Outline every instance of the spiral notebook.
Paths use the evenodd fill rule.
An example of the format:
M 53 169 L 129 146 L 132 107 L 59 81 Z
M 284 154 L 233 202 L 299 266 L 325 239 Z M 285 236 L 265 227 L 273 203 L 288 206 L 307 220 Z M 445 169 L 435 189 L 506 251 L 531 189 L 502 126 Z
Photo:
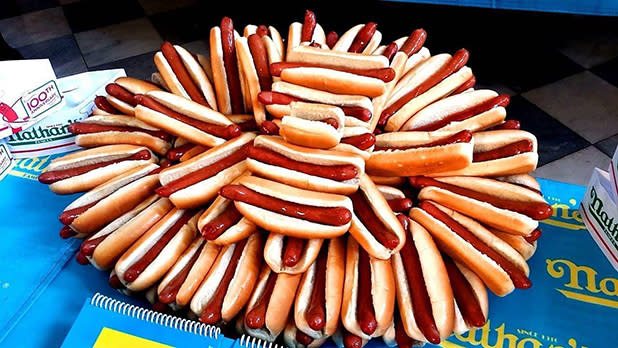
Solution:
M 276 345 L 244 335 L 236 340 L 222 336 L 220 328 L 191 320 L 157 312 L 117 300 L 97 293 L 93 297 L 86 300 L 73 325 L 62 344 L 62 348 L 86 347 L 101 348 L 166 348 L 171 347 L 186 348 L 280 348 Z

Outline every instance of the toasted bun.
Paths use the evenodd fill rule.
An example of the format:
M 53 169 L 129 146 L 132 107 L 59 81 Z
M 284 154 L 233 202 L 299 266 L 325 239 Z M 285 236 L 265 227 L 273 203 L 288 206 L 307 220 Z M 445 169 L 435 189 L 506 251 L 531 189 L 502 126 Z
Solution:
M 246 238 L 256 231 L 257 226 L 247 219 L 243 217 L 239 222 L 231 226 L 218 237 L 210 242 L 219 245 L 226 245 L 234 243 Z M 229 205 L 234 202 L 221 196 L 217 196 L 217 197 L 200 218 L 198 222 L 198 230 L 201 231 L 206 224 L 211 221 L 225 211 Z M 246 172 L 231 182 L 233 183 L 237 183 L 241 177 L 248 175 L 250 173 Z
M 156 223 L 172 209 L 173 205 L 167 198 L 160 198 L 141 211 L 124 224 L 111 232 L 97 247 L 89 260 L 97 268 L 101 270 L 106 270 L 112 268 L 119 257 L 138 239 Z M 93 235 L 90 239 L 94 239 L 106 235 L 106 227 Z
M 514 284 L 508 275 L 500 266 L 487 256 L 479 251 L 452 231 L 449 227 L 420 208 L 413 208 L 409 214 L 412 219 L 420 224 L 430 232 L 435 241 L 439 244 L 442 251 L 448 254 L 454 259 L 464 264 L 479 276 L 488 287 L 498 296 L 505 296 L 514 290 Z
M 341 320 L 346 330 L 364 339 L 368 339 L 381 336 L 388 328 L 392 320 L 395 302 L 395 282 L 390 259 L 386 260 L 381 260 L 370 257 L 371 274 L 372 283 L 371 298 L 365 300 L 368 305 L 372 305 L 377 323 L 377 328 L 371 337 L 362 332 L 357 319 L 356 314 L 358 291 L 358 261 L 359 255 L 358 250 L 359 246 L 353 238 L 348 238 L 347 242 L 346 257 L 345 276 L 343 298 L 341 312 Z
M 166 272 L 171 268 L 182 253 L 191 243 L 196 234 L 196 229 L 195 224 L 197 220 L 197 214 L 183 226 L 180 229 L 165 246 L 157 256 L 139 275 L 133 282 L 127 283 L 124 278 L 125 272 L 136 262 L 143 257 L 164 234 L 182 217 L 185 212 L 183 210 L 173 209 L 147 232 L 123 254 L 116 264 L 115 270 L 122 283 L 129 289 L 135 291 L 142 291 L 152 286 L 165 275 Z
M 76 136 L 75 142 L 78 146 L 85 147 L 95 147 L 104 145 L 123 144 L 127 144 L 147 147 L 159 155 L 165 155 L 171 146 L 170 143 L 157 137 L 141 132 L 106 131 L 96 133 L 80 134 Z M 108 115 L 106 116 L 91 116 L 80 122 L 83 123 L 103 125 L 133 127 L 148 130 L 159 130 L 133 117 L 129 117 L 116 115 Z
M 403 150 L 374 150 L 366 164 L 367 174 L 381 176 L 408 176 L 423 175 L 468 167 L 472 161 L 473 142 L 470 143 L 457 143 L 439 146 L 414 148 Z M 418 145 L 429 143 L 448 136 L 453 133 L 435 132 L 393 132 L 376 135 L 376 147 L 400 147 Z
M 291 274 L 280 273 L 275 276 L 277 277 L 266 311 L 264 328 L 258 329 L 250 329 L 245 322 L 244 331 L 250 335 L 270 342 L 274 341 L 284 329 L 293 304 L 297 288 L 301 278 L 300 274 L 291 275 Z M 259 278 L 254 290 L 248 303 L 246 311 L 248 313 L 255 307 L 256 303 L 260 298 L 265 288 L 269 276 L 272 271 L 268 266 L 264 265 L 261 270 Z
M 235 200 L 235 206 L 242 215 L 257 225 L 269 231 L 295 237 L 308 239 L 317 238 L 332 238 L 343 234 L 349 229 L 350 223 L 340 226 L 333 226 L 316 223 L 301 219 L 287 216 L 241 202 Z M 240 178 L 240 184 L 265 195 L 296 203 L 322 207 L 344 207 L 352 211 L 352 203 L 348 197 L 334 194 L 310 191 L 296 188 L 287 185 L 256 177 L 251 176 Z
M 275 273 L 299 274 L 304 273 L 312 264 L 318 256 L 323 240 L 321 239 L 312 239 L 308 240 L 303 251 L 299 261 L 294 267 L 289 267 L 284 264 L 282 257 L 284 246 L 284 240 L 285 236 L 280 234 L 271 232 L 267 239 L 264 250 L 264 260 Z
M 49 185 L 50 189 L 57 194 L 68 194 L 86 191 L 106 182 L 114 177 L 138 167 L 143 166 L 147 164 L 156 162 L 157 158 L 153 154 L 149 160 L 136 160 L 124 161 L 95 169 L 80 175 L 75 176 L 55 182 Z M 78 151 L 53 160 L 45 170 L 45 172 L 68 169 L 114 160 L 132 155 L 147 148 L 140 146 L 121 144 L 109 145 Z
M 328 241 L 328 246 L 322 246 L 328 248 L 326 267 L 326 280 L 325 284 L 326 288 L 325 292 L 326 324 L 322 330 L 318 331 L 312 330 L 305 318 L 305 314 L 309 307 L 311 299 L 311 294 L 315 285 L 315 281 L 317 262 L 313 262 L 303 276 L 296 296 L 294 314 L 296 326 L 303 332 L 308 335 L 317 340 L 328 337 L 335 333 L 339 324 L 341 306 L 343 295 L 343 287 L 345 267 L 345 240 L 341 237 L 332 239 Z
M 261 252 L 263 244 L 260 234 L 254 233 L 248 237 L 237 266 L 224 298 L 221 311 L 222 321 L 226 323 L 230 322 L 245 306 L 256 283 L 261 263 Z M 190 305 L 192 312 L 199 317 L 214 295 L 217 288 L 233 255 L 234 250 L 239 244 L 230 244 L 222 248 L 208 273 L 193 297 Z
M 356 191 L 358 187 L 360 175 L 364 172 L 364 161 L 360 158 L 349 153 L 327 150 L 313 149 L 290 144 L 278 137 L 270 136 L 258 136 L 253 143 L 258 148 L 262 147 L 282 155 L 292 160 L 311 164 L 327 166 L 338 165 L 352 165 L 357 168 L 359 174 L 356 178 L 344 181 L 337 181 L 305 173 L 276 166 L 249 158 L 247 162 L 249 170 L 259 176 L 304 189 L 330 193 L 345 194 L 350 194 Z
M 394 249 L 390 249 L 380 243 L 355 214 L 353 214 L 352 223 L 349 232 L 368 254 L 375 258 L 386 260 L 390 258 L 392 254 L 400 250 L 405 243 L 406 235 L 404 230 L 400 223 L 390 208 L 385 198 L 367 175 L 362 175 L 360 182 L 360 190 L 363 196 L 371 207 L 374 213 L 389 231 L 395 234 L 399 240 L 398 246 Z
M 427 230 L 414 221 L 410 221 L 410 231 L 412 240 L 418 252 L 424 281 L 432 310 L 432 315 L 442 341 L 451 334 L 453 330 L 455 315 L 453 294 L 447 272 L 440 253 Z M 413 313 L 414 309 L 411 296 L 412 289 L 410 288 L 402 257 L 398 253 L 393 256 L 393 270 L 397 287 L 397 299 L 404 328 L 408 336 L 420 341 L 427 341 L 417 324 Z

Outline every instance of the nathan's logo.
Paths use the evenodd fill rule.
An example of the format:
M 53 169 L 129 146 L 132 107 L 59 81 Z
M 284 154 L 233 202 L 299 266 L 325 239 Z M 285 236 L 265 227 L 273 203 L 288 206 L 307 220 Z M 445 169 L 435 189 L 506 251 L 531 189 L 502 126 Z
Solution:
M 567 281 L 564 285 L 565 289 L 555 289 L 569 299 L 570 299 L 613 308 L 618 308 L 618 279 L 610 277 L 599 279 L 595 270 L 587 266 L 580 266 L 568 260 L 558 259 L 556 260 L 546 259 L 547 266 L 546 270 L 551 277 L 558 279 L 562 278 Z
M 590 197 L 591 199 L 589 203 L 586 207 L 586 209 L 590 214 L 592 218 L 596 221 L 597 225 L 601 227 L 611 243 L 614 247 L 614 248 L 618 249 L 618 221 L 615 220 L 615 217 L 610 217 L 608 213 L 604 210 L 604 202 L 598 196 L 595 187 L 592 187 L 590 191 Z
M 440 344 L 445 348 L 460 348 L 472 346 L 476 346 L 484 348 L 537 348 L 541 347 L 554 348 L 588 348 L 587 346 L 579 344 L 575 338 L 567 338 L 566 343 L 560 343 L 561 341 L 556 337 L 545 335 L 532 330 L 524 329 L 517 329 L 512 332 L 507 332 L 506 325 L 504 322 L 496 328 L 492 329 L 490 319 L 482 328 L 474 328 L 463 334 L 456 334 Z
M 69 132 L 68 128 L 71 123 L 80 121 L 80 118 L 75 120 L 70 120 L 65 124 L 57 124 L 45 126 L 32 127 L 15 134 L 11 135 L 8 139 L 10 145 L 15 146 L 30 145 L 49 142 L 74 137 L 75 135 Z
M 48 165 L 51 161 L 51 154 L 50 156 L 38 157 L 27 158 L 19 159 L 15 160 L 16 163 L 12 170 L 8 173 L 11 175 L 33 180 L 38 180 L 38 177 Z
M 585 230 L 586 228 L 579 211 L 576 205 L 577 203 L 575 199 L 571 199 L 567 202 L 570 204 L 560 203 L 556 203 L 552 204 L 553 211 L 552 216 L 548 219 L 541 221 L 543 223 L 555 226 L 572 230 Z

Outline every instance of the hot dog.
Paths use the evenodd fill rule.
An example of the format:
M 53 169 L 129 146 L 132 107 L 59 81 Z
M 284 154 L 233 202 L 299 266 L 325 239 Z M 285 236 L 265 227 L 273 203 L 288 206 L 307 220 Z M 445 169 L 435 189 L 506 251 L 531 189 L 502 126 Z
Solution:
M 144 94 L 150 91 L 157 91 L 161 89 L 154 84 L 141 80 L 129 77 L 119 77 L 114 82 L 107 85 L 105 89 L 108 94 L 106 97 L 107 102 L 122 114 L 134 116 L 135 109 L 136 104 L 132 97 L 138 94 Z M 95 99 L 95 105 L 104 107 L 106 106 L 102 103 L 97 104 Z
M 302 50 L 296 49 L 288 55 L 286 63 L 280 73 L 281 80 L 295 84 L 319 90 L 337 94 L 360 95 L 370 97 L 376 97 L 382 95 L 386 90 L 385 84 L 395 79 L 395 71 L 389 67 L 387 57 L 359 54 L 361 53 L 345 53 L 306 47 Z M 315 61 L 313 51 L 306 52 L 305 49 L 319 50 L 320 60 Z M 288 63 L 305 63 L 296 66 Z M 365 66 L 376 66 L 372 68 L 365 68 Z
M 441 254 L 449 277 L 450 284 L 455 298 L 455 322 L 453 330 L 457 334 L 461 334 L 466 332 L 472 327 L 483 327 L 487 320 L 488 310 L 488 298 L 486 288 L 481 279 L 469 269 L 463 265 L 452 260 L 448 255 Z
M 120 256 L 137 240 L 156 223 L 172 209 L 172 204 L 168 199 L 162 198 L 153 195 L 131 210 L 107 225 L 83 241 L 78 255 L 80 255 L 98 269 L 103 270 L 111 269 Z
M 234 28 L 232 20 L 228 17 L 224 17 L 221 22 L 220 26 L 213 27 L 210 31 L 210 58 L 212 67 L 218 110 L 224 114 L 239 114 L 245 111 L 244 99 L 241 84 L 235 41 L 240 36 Z
M 242 216 L 235 207 L 232 201 L 222 196 L 218 196 L 199 219 L 198 224 L 198 228 L 202 236 L 207 240 L 218 245 L 226 245 L 235 243 L 246 238 L 255 232 L 257 228 L 255 224 Z M 241 177 L 249 175 L 246 171 L 231 183 L 236 185 Z
M 490 90 L 476 90 L 468 93 L 453 95 L 433 103 L 421 110 L 407 122 L 403 125 L 402 130 L 409 131 L 434 131 L 438 130 L 447 131 L 460 131 L 466 129 L 472 132 L 477 132 L 494 126 L 503 122 L 506 115 L 505 107 L 507 106 L 510 100 L 509 95 L 499 95 L 495 92 Z
M 525 260 L 527 260 L 534 255 L 537 247 L 537 240 L 529 241 L 525 237 L 508 233 L 491 228 L 488 228 L 492 233 L 502 240 L 507 243 L 513 248 L 519 252 Z M 538 228 L 534 231 L 540 231 Z M 530 235 L 534 234 L 534 232 Z
M 255 287 L 262 261 L 263 238 L 259 233 L 254 233 L 247 238 L 236 243 L 227 245 L 222 248 L 213 264 L 192 299 L 190 307 L 192 312 L 199 317 L 200 321 L 207 324 L 228 323 L 243 309 L 249 300 L 252 292 Z
M 246 104 L 248 109 L 253 112 L 257 126 L 261 125 L 266 118 L 266 113 L 263 104 L 258 101 L 258 94 L 262 91 L 270 91 L 273 80 L 269 68 L 269 64 L 282 61 L 282 56 L 277 50 L 276 46 L 268 36 L 261 36 L 257 33 L 246 37 L 236 39 L 236 48 L 239 64 L 241 71 L 242 83 L 245 87 L 245 96 L 247 100 Z
M 303 276 L 298 289 L 295 302 L 294 317 L 297 328 L 314 340 L 324 339 L 334 334 L 339 324 L 341 304 L 343 296 L 343 286 L 345 267 L 345 239 L 340 237 L 324 241 L 321 247 L 317 258 L 310 266 Z
M 252 176 L 240 178 L 239 184 L 224 186 L 220 191 L 220 195 L 234 201 L 235 206 L 243 216 L 257 225 L 269 231 L 300 238 L 330 238 L 338 236 L 346 232 L 350 225 L 352 217 L 352 204 L 349 198 L 339 195 L 305 190 L 268 180 Z
M 228 141 L 222 145 L 209 149 L 201 154 L 186 161 L 163 170 L 160 175 L 162 187 L 156 191 L 161 196 L 168 197 L 178 208 L 198 207 L 214 198 L 221 187 L 231 182 L 246 170 L 246 151 L 255 137 L 254 133 L 245 133 L 241 136 Z
M 552 207 L 537 193 L 525 188 L 516 185 L 487 178 L 467 177 L 449 177 L 432 179 L 421 177 L 412 177 L 408 180 L 415 188 L 422 188 L 418 196 L 421 200 L 432 200 L 471 217 L 488 226 L 516 235 L 529 236 L 538 226 L 538 220 L 549 218 L 552 214 Z
M 406 239 L 404 231 L 384 197 L 368 176 L 362 175 L 360 181 L 359 190 L 350 196 L 354 207 L 354 213 L 351 226 L 349 232 L 363 248 L 373 257 L 384 260 L 390 259 L 391 255 L 402 248 Z
M 244 27 L 243 36 L 248 37 L 253 34 L 257 34 L 261 37 L 265 37 L 269 39 L 268 43 L 266 43 L 269 56 L 273 57 L 275 54 L 282 58 L 284 57 L 285 49 L 283 40 L 281 35 L 277 29 L 273 26 L 259 25 L 260 26 L 252 25 L 248 25 Z M 274 50 L 270 49 L 274 47 Z M 267 47 L 270 46 L 271 48 Z
M 272 93 L 262 93 L 258 96 L 260 101 L 266 105 L 266 110 L 274 117 L 281 118 L 291 113 L 291 103 L 299 101 L 332 105 L 340 107 L 346 116 L 345 121 L 345 126 L 368 126 L 373 112 L 373 107 L 370 99 L 364 96 L 339 94 L 332 93 L 289 83 L 283 81 L 273 82 Z
M 293 144 L 312 148 L 325 149 L 331 148 L 339 144 L 344 131 L 345 115 L 341 108 L 335 106 L 323 104 L 299 102 L 292 102 L 290 105 L 290 114 L 283 117 L 281 121 L 279 133 L 286 142 Z
M 479 276 L 491 291 L 498 296 L 505 296 L 516 288 L 526 289 L 530 287 L 531 283 L 527 276 L 529 272 L 528 266 L 519 253 L 494 235 L 477 222 L 457 212 L 430 201 L 422 201 L 417 208 L 413 208 L 410 214 L 411 218 L 420 224 L 430 232 L 439 249 L 457 261 L 463 264 Z
M 260 130 L 256 122 L 254 115 L 250 114 L 240 114 L 236 115 L 227 115 L 228 119 L 238 126 L 243 132 L 258 131 Z
M 376 135 L 376 146 L 369 159 L 366 163 L 366 170 L 368 174 L 382 176 L 407 176 L 429 174 L 468 167 L 472 161 L 473 137 L 468 130 L 457 132 L 392 132 Z
M 292 186 L 304 189 L 330 193 L 349 194 L 357 190 L 360 176 L 364 173 L 364 162 L 356 156 L 341 152 L 308 148 L 287 143 L 281 138 L 270 136 L 258 136 L 254 142 L 254 147 L 248 150 L 247 168 L 256 175 Z
M 376 184 L 376 186 L 387 202 L 389 206 L 394 213 L 402 213 L 407 214 L 412 207 L 413 203 L 411 199 L 407 198 L 404 193 L 400 190 L 392 186 Z M 371 178 L 374 183 L 376 182 Z
M 41 183 L 48 184 L 51 190 L 58 194 L 67 194 L 85 191 L 89 190 L 125 172 L 137 167 L 158 161 L 151 151 L 145 147 L 122 144 L 97 147 L 79 151 L 54 159 L 38 178 Z
M 357 53 L 370 54 L 380 45 L 382 34 L 377 29 L 377 24 L 373 22 L 368 22 L 370 23 L 356 25 L 344 33 L 335 44 L 332 49 L 334 51 Z
M 171 146 L 172 136 L 133 117 L 119 116 L 115 115 L 99 116 L 94 115 L 87 118 L 79 122 L 71 123 L 68 127 L 69 132 L 76 134 L 75 143 L 82 147 L 92 147 L 115 144 L 127 144 L 140 146 L 144 146 L 148 148 L 159 155 L 165 155 Z
M 305 272 L 312 264 L 317 257 L 324 240 L 320 239 L 304 239 L 293 237 L 288 237 L 281 234 L 270 232 L 264 248 L 264 259 L 273 271 L 277 273 L 300 274 Z
M 457 176 L 461 175 L 468 176 L 501 176 L 519 174 L 524 174 L 535 170 L 538 162 L 537 143 L 536 137 L 531 133 L 521 130 L 491 130 L 493 131 L 476 132 L 473 136 L 473 141 L 474 145 L 472 162 L 468 167 L 443 173 L 432 174 L 438 176 Z
M 153 170 L 157 168 L 157 164 L 146 164 L 130 170 L 105 183 L 100 185 L 81 196 L 68 205 L 59 217 L 60 221 L 69 227 L 80 235 L 88 235 L 97 231 L 109 223 L 131 210 L 153 194 L 155 189 L 158 185 L 157 175 L 147 175 Z
M 191 244 L 182 254 L 161 281 L 157 289 L 157 296 L 159 301 L 164 304 L 170 305 L 172 308 L 177 309 L 184 307 L 190 302 L 202 281 L 214 263 L 220 251 L 221 247 L 212 243 L 207 241 L 198 234 L 194 239 Z
M 284 329 L 289 315 L 294 303 L 296 291 L 301 278 L 300 274 L 293 275 L 282 273 L 277 274 L 270 269 L 267 265 L 263 265 L 259 277 L 247 306 L 244 318 L 244 331 L 250 335 L 271 342 L 275 340 Z
M 222 144 L 225 140 L 239 136 L 241 132 L 240 128 L 223 115 L 218 112 L 187 99 L 167 92 L 156 91 L 143 95 L 139 95 L 135 98 L 138 103 L 135 114 L 138 119 L 146 123 L 175 135 L 186 139 L 192 143 L 210 147 Z
M 152 286 L 162 278 L 191 243 L 197 233 L 196 223 L 200 213 L 195 211 L 173 208 L 165 216 L 154 225 L 120 257 L 114 268 L 121 282 L 129 289 L 135 291 L 144 290 Z
M 433 102 L 446 96 L 470 79 L 472 73 L 470 69 L 465 66 L 468 58 L 468 51 L 461 49 L 452 56 L 445 54 L 436 55 L 419 64 L 404 76 L 400 78 L 383 110 L 380 115 L 378 125 L 389 131 L 400 130 L 405 123 L 419 111 Z
M 397 287 L 397 299 L 403 326 L 408 335 L 416 340 L 438 344 L 452 333 L 455 319 L 454 299 L 447 271 L 438 250 L 429 233 L 421 226 L 413 221 L 409 222 L 409 232 L 405 245 L 399 252 L 393 256 L 393 270 Z
M 316 348 L 321 346 L 328 338 L 315 339 L 301 331 L 294 322 L 293 316 L 289 318 L 283 334 L 283 340 L 287 347 L 294 348 Z
M 206 73 L 198 61 L 189 51 L 178 45 L 173 45 L 168 42 L 164 42 L 161 46 L 161 50 L 155 54 L 154 61 L 162 79 L 171 92 L 177 95 L 193 101 L 199 104 L 210 108 L 216 111 L 218 108 L 213 87 Z
M 92 115 L 112 115 L 123 114 L 111 104 L 107 101 L 106 97 L 102 96 L 96 96 L 94 100 L 94 106 L 92 111 Z
M 288 33 L 286 55 L 289 56 L 291 52 L 301 46 L 301 43 L 315 43 L 321 47 L 327 48 L 325 44 L 326 36 L 324 31 L 321 26 L 317 23 L 316 16 L 312 11 L 306 10 L 303 23 L 297 22 L 292 23 L 289 27 Z
M 392 319 L 395 302 L 395 283 L 391 266 L 391 260 L 382 260 L 371 257 L 358 244 L 354 239 L 349 237 L 347 241 L 345 275 L 343 298 L 341 312 L 341 317 L 344 328 L 356 337 L 359 344 L 372 337 L 380 337 L 388 328 Z

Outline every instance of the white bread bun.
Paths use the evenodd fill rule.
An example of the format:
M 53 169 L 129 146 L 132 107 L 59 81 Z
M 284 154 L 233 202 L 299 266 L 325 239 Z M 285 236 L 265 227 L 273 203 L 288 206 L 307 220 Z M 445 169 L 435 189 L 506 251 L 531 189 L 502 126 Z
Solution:
M 263 242 L 260 234 L 254 233 L 248 237 L 233 275 L 226 292 L 221 309 L 221 321 L 225 323 L 229 322 L 245 307 L 256 284 L 261 263 Z M 239 247 L 239 243 L 226 245 L 222 248 L 203 281 L 194 295 L 190 305 L 191 311 L 199 317 L 214 296 L 217 289 L 234 253 L 235 248 Z
M 331 238 L 339 236 L 348 231 L 351 222 L 340 226 L 334 226 L 317 223 L 277 213 L 255 206 L 235 200 L 235 206 L 242 215 L 257 225 L 269 231 L 295 237 L 308 239 L 317 238 Z M 263 195 L 269 196 L 295 203 L 319 207 L 342 207 L 352 211 L 352 203 L 348 197 L 340 195 L 305 190 L 268 180 L 252 176 L 240 178 L 240 184 Z
M 365 24 L 358 24 L 345 32 L 337 41 L 331 50 L 342 52 L 347 52 L 354 41 L 358 33 L 364 28 Z M 377 29 L 361 53 L 367 55 L 372 54 L 380 44 L 382 38 L 382 34 Z
M 343 287 L 345 267 L 345 242 L 344 238 L 340 237 L 326 241 L 327 245 L 321 246 L 328 249 L 326 256 L 325 295 L 324 306 L 325 304 L 325 325 L 323 329 L 319 331 L 315 331 L 310 327 L 305 318 L 305 314 L 309 308 L 313 289 L 316 281 L 317 261 L 313 262 L 303 276 L 296 296 L 294 312 L 294 320 L 298 328 L 304 333 L 317 340 L 326 338 L 334 334 L 339 325 L 341 305 L 343 296 Z
M 282 258 L 283 255 L 285 236 L 281 234 L 270 232 L 266 241 L 264 249 L 264 260 L 274 272 L 278 273 L 297 274 L 305 273 L 318 256 L 324 239 L 311 239 L 307 240 L 303 250 L 302 250 L 300 259 L 295 266 L 291 267 L 285 265 Z
M 161 251 L 131 283 L 127 282 L 124 278 L 125 273 L 134 263 L 139 261 L 155 244 L 177 221 L 181 219 L 186 212 L 178 209 L 173 209 L 147 232 L 122 255 L 116 264 L 115 270 L 121 282 L 129 289 L 135 291 L 142 291 L 152 286 L 164 276 L 167 271 L 171 268 L 182 253 L 190 244 L 197 232 L 195 224 L 199 215 L 195 214 L 187 223 L 183 225 L 180 229 L 165 246 Z
M 402 150 L 396 149 L 374 150 L 366 164 L 367 174 L 381 176 L 408 176 L 423 175 L 468 167 L 472 161 L 473 142 L 462 142 L 438 146 L 413 148 Z M 449 132 L 390 132 L 376 135 L 376 147 L 394 147 L 417 146 L 430 143 L 450 136 L 454 134 Z
M 349 232 L 368 254 L 375 258 L 387 260 L 395 253 L 399 251 L 405 243 L 406 238 L 406 234 L 399 221 L 390 208 L 386 200 L 371 179 L 366 175 L 361 175 L 359 190 L 363 200 L 368 204 L 375 215 L 386 228 L 398 238 L 399 242 L 396 248 L 391 249 L 379 242 L 377 238 L 373 235 L 357 216 L 357 211 L 353 213 L 352 223 Z
M 155 90 L 160 90 L 160 88 L 153 84 L 146 81 L 130 77 L 118 77 L 114 82 L 133 94 L 144 94 L 150 91 Z M 134 108 L 132 105 L 125 102 L 111 95 L 107 95 L 106 98 L 109 103 L 124 114 L 134 116 Z
M 486 286 L 478 276 L 468 268 L 459 262 L 454 261 L 454 263 L 465 279 L 476 296 L 476 298 L 480 306 L 481 311 L 486 319 L 488 318 L 488 298 Z M 460 335 L 470 330 L 472 326 L 464 320 L 457 302 L 455 302 L 455 318 L 454 333 Z
M 111 179 L 134 168 L 158 161 L 156 157 L 151 151 L 151 158 L 147 160 L 132 160 L 122 161 L 117 163 L 94 169 L 85 173 L 54 182 L 49 185 L 50 189 L 57 194 L 68 194 L 90 190 L 95 187 L 106 182 Z M 114 144 L 77 151 L 61 157 L 52 160 L 43 173 L 74 168 L 83 166 L 125 158 L 144 150 L 150 151 L 146 147 L 123 144 Z
M 369 97 L 376 97 L 381 95 L 386 91 L 385 82 L 379 79 L 331 69 L 318 67 L 299 67 L 284 69 L 281 73 L 281 80 L 291 83 L 332 93 L 339 94 L 361 95 Z
M 317 64 L 322 64 L 327 61 L 329 66 L 353 69 L 374 69 L 385 68 L 389 66 L 389 62 L 387 58 L 383 56 L 368 55 L 360 53 L 339 52 L 308 46 L 299 46 L 288 52 L 286 61 L 291 62 L 297 62 Z
M 247 334 L 266 341 L 273 342 L 283 331 L 287 322 L 287 319 L 292 309 L 297 288 L 301 278 L 300 274 L 293 275 L 283 273 L 275 274 L 267 265 L 263 265 L 260 275 L 247 306 L 245 315 L 244 330 Z M 259 329 L 254 329 L 247 326 L 246 321 L 246 317 L 255 306 L 265 290 L 269 276 L 277 277 L 267 305 L 264 321 L 264 326 Z
M 119 144 L 127 144 L 147 147 L 159 155 L 164 155 L 171 147 L 170 143 L 158 137 L 145 133 L 137 131 L 133 132 L 115 131 L 107 131 L 103 132 L 80 134 L 75 137 L 75 142 L 78 146 L 85 147 L 95 147 L 104 145 Z M 82 123 L 109 126 L 116 126 L 131 127 L 154 131 L 158 131 L 158 129 L 147 124 L 133 117 L 129 117 L 117 115 L 96 116 L 95 114 L 79 122 Z
M 502 240 L 510 245 L 514 249 L 526 260 L 533 256 L 536 250 L 537 246 L 537 241 L 530 243 L 522 236 L 516 235 L 509 233 L 503 232 L 492 228 L 488 228 L 492 233 Z
M 447 271 L 441 256 L 429 232 L 416 222 L 410 221 L 409 229 L 410 233 L 410 239 L 417 251 L 425 285 L 432 311 L 433 319 L 442 341 L 452 334 L 455 316 L 454 299 Z M 393 270 L 397 287 L 397 300 L 403 325 L 408 336 L 420 341 L 428 342 L 428 340 L 421 331 L 415 318 L 411 292 L 414 291 L 410 286 L 404 263 L 404 258 L 398 253 L 393 256 Z
M 287 42 L 286 57 L 289 57 L 291 52 L 299 47 L 306 47 L 301 45 L 301 36 L 303 23 L 295 22 L 289 26 Z M 326 36 L 324 30 L 317 22 L 312 35 L 311 41 L 316 43 L 324 49 L 328 48 L 325 43 Z M 287 59 L 289 62 L 289 58 Z
M 359 337 L 364 340 L 368 340 L 373 337 L 379 337 L 387 330 L 392 320 L 394 311 L 396 287 L 392 269 L 391 260 L 381 260 L 369 256 L 370 262 L 372 284 L 371 285 L 371 298 L 363 300 L 366 305 L 373 306 L 373 311 L 378 325 L 374 333 L 370 336 L 366 335 L 361 329 L 357 318 L 356 311 L 358 296 L 358 276 L 359 244 L 352 238 L 348 237 L 347 244 L 344 288 L 341 312 L 341 317 L 342 323 L 346 330 Z
M 210 61 L 212 68 L 212 72 L 218 108 L 218 111 L 224 114 L 232 114 L 232 109 L 226 72 L 223 57 L 223 52 L 221 35 L 221 31 L 220 27 L 216 26 L 210 29 L 209 41 L 210 53 Z M 234 30 L 235 40 L 241 36 Z
M 90 263 L 100 270 L 107 270 L 113 267 L 117 259 L 137 240 L 156 223 L 172 209 L 173 205 L 167 198 L 159 198 L 138 213 L 125 223 L 115 229 L 109 228 L 111 224 L 102 229 L 89 239 L 95 239 L 107 234 L 108 235 L 95 249 L 92 255 L 89 259 Z M 133 213 L 136 209 L 144 208 L 141 204 L 132 210 Z M 151 201 L 149 199 L 144 202 Z
M 340 107 L 326 104 L 299 102 L 292 102 L 289 107 L 290 111 L 289 116 L 284 116 L 281 121 L 280 134 L 287 142 L 292 144 L 314 148 L 325 149 L 331 148 L 339 144 L 343 131 L 345 120 L 345 115 Z M 330 125 L 323 122 L 315 122 L 330 118 L 337 121 L 338 127 L 335 128 Z
M 325 343 L 328 337 L 317 339 L 313 339 L 309 345 L 304 345 L 296 340 L 297 331 L 299 330 L 294 323 L 293 320 L 289 320 L 287 324 L 283 333 L 283 340 L 286 346 L 290 348 L 316 348 L 320 347 L 324 343 Z
M 328 150 L 312 149 L 287 143 L 282 139 L 278 137 L 261 135 L 255 138 L 254 146 L 258 148 L 264 148 L 268 150 L 273 151 L 292 160 L 317 165 L 329 166 L 340 165 L 351 165 L 357 168 L 358 174 L 355 178 L 343 181 L 338 181 L 285 168 L 262 162 L 252 158 L 247 158 L 247 165 L 249 170 L 259 176 L 263 177 L 299 188 L 304 189 L 329 193 L 348 194 L 355 192 L 359 184 L 359 178 L 364 172 L 364 161 L 357 156 L 343 152 Z

